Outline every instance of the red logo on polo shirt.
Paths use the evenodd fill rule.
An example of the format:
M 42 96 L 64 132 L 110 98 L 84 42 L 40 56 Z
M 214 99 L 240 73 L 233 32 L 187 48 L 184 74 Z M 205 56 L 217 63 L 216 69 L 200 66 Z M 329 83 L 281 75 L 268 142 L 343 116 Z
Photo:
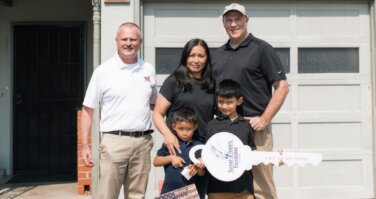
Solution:
M 151 77 L 149 76 L 145 76 L 144 79 L 151 84 Z

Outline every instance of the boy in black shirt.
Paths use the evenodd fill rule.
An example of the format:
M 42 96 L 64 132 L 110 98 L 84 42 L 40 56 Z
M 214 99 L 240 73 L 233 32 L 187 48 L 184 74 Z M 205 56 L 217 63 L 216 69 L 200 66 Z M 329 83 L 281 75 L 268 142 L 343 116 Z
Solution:
M 256 148 L 253 138 L 253 130 L 247 121 L 237 113 L 237 107 L 241 105 L 243 101 L 240 85 L 236 82 L 232 80 L 223 80 L 218 86 L 216 91 L 217 101 L 217 105 L 220 112 L 218 117 L 210 121 L 207 125 L 207 133 L 208 131 L 207 139 L 219 132 L 228 132 L 235 135 L 246 145 L 250 146 L 254 151 Z M 253 184 L 253 176 L 251 170 L 246 170 L 240 178 L 230 182 L 224 182 L 217 179 L 210 175 L 209 174 L 208 191 L 208 198 L 211 199 L 254 199 L 254 193 L 253 186 L 248 186 Z

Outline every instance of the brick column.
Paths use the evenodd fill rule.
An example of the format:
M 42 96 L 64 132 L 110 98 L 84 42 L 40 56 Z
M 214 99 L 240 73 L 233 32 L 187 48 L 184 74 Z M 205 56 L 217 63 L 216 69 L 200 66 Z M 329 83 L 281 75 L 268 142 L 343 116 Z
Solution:
M 80 127 L 81 115 L 82 110 L 78 110 L 77 113 L 77 158 L 78 156 L 77 163 L 77 184 L 78 194 L 82 195 L 89 194 L 92 189 L 92 167 L 86 167 L 84 163 L 82 158 L 81 157 L 81 131 Z M 90 148 L 92 142 L 91 133 L 89 135 L 89 141 L 88 141 Z

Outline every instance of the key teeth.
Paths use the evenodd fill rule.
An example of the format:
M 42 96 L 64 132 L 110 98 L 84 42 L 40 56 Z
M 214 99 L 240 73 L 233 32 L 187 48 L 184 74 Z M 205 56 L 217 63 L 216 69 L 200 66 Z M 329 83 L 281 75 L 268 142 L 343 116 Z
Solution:
M 255 161 L 251 164 L 253 165 L 257 165 L 262 164 L 267 165 L 271 164 L 275 165 L 279 163 L 280 162 L 270 161 Z
M 287 165 L 285 166 L 290 166 L 297 165 L 303 167 L 310 164 L 310 165 L 315 166 L 316 166 L 320 163 L 318 162 L 313 163 L 309 162 L 306 163 L 302 162 L 297 162 L 293 163 L 289 162 L 282 162 L 284 163 L 280 166 Z M 271 164 L 274 165 L 279 166 L 279 162 L 267 161 L 269 162 L 256 161 L 258 162 L 254 162 L 253 165 L 258 165 L 262 164 L 267 165 Z
M 303 167 L 310 164 L 310 165 L 315 166 L 316 166 L 322 161 L 322 157 L 320 154 L 320 158 L 319 156 L 316 160 L 311 161 L 307 161 L 299 162 L 301 161 L 293 162 L 288 162 L 290 161 L 284 162 L 284 164 L 288 166 L 292 166 L 296 164 L 297 165 Z
M 284 163 L 288 166 L 292 166 L 296 164 L 297 165 L 301 167 L 303 167 L 309 164 L 310 164 L 314 166 L 318 165 L 313 163 L 307 162 L 297 162 L 295 163 Z
M 267 165 L 272 164 L 276 166 L 279 166 L 280 162 L 284 163 L 280 166 L 284 165 L 289 166 L 297 165 L 303 167 L 309 164 L 313 166 L 317 166 L 322 160 L 322 156 L 321 154 L 317 154 L 309 153 L 306 154 L 310 160 L 289 160 L 283 159 L 287 156 L 291 156 L 287 153 L 285 154 L 286 156 L 279 156 L 277 154 L 276 158 L 270 159 L 268 159 L 256 158 L 258 153 L 259 154 L 264 153 L 262 152 L 257 152 L 253 153 L 253 155 L 255 157 L 251 162 L 252 165 L 257 165 L 262 164 Z
M 257 165 L 262 164 L 267 165 L 272 164 L 276 166 L 291 166 L 295 165 L 303 167 L 309 164 L 316 166 L 322 161 L 323 157 L 321 154 L 317 153 L 310 153 L 288 152 L 283 152 L 282 154 L 278 152 L 253 151 L 248 147 L 247 149 L 245 146 L 243 153 L 245 154 L 249 154 L 250 158 L 247 158 L 244 163 L 243 161 L 244 167 L 247 171 L 253 167 L 249 165 Z M 281 165 L 279 164 L 282 163 Z

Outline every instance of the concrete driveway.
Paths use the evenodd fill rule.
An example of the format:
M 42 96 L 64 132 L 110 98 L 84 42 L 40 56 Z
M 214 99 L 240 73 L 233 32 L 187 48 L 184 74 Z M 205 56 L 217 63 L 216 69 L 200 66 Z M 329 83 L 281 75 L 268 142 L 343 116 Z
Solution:
M 14 187 L 10 186 L 6 187 L 0 187 L 0 198 L 3 199 L 14 199 L 12 198 L 19 199 L 88 199 L 92 197 L 90 195 L 82 196 L 77 194 L 77 183 L 66 183 L 44 184 L 33 184 L 15 185 Z

